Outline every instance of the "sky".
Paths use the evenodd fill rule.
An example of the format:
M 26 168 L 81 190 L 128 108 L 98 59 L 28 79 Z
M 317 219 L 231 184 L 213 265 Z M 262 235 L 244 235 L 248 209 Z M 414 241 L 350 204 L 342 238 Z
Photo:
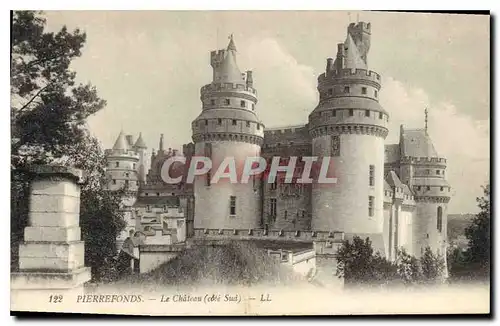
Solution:
M 65 25 L 70 29 L 79 28 L 87 32 L 87 41 L 81 56 L 73 62 L 71 68 L 77 72 L 77 79 L 83 83 L 91 82 L 107 102 L 106 108 L 89 118 L 89 129 L 102 143 L 103 148 L 110 148 L 121 130 L 136 137 L 141 131 L 149 149 L 158 149 L 160 134 L 164 134 L 166 147 L 182 149 L 182 145 L 191 141 L 191 123 L 201 112 L 200 87 L 211 82 L 210 51 L 226 47 L 229 35 L 233 33 L 238 53 L 238 65 L 242 71 L 252 70 L 259 99 L 256 111 L 266 127 L 303 124 L 307 122 L 308 115 L 318 103 L 317 78 L 324 71 L 327 57 L 335 57 L 337 44 L 345 40 L 347 25 L 358 20 L 371 23 L 372 33 L 368 67 L 382 75 L 381 103 L 390 116 L 390 129 L 386 144 L 397 143 L 399 136 L 399 125 L 409 128 L 424 128 L 424 107 L 429 109 L 428 129 L 438 153 L 448 159 L 447 175 L 453 194 L 448 213 L 473 213 L 477 211 L 476 197 L 482 194 L 481 186 L 489 180 L 490 161 L 490 29 L 489 16 L 436 14 L 326 11 L 50 11 L 46 14 L 48 30 L 56 30 Z

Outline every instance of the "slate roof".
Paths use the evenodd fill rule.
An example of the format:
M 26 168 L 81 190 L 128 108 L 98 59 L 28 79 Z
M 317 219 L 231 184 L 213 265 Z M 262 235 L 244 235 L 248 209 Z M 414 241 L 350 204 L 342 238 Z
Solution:
M 430 138 L 425 129 L 408 129 L 402 131 L 401 139 L 402 143 L 401 145 L 402 152 L 402 156 L 419 157 L 439 157 Z

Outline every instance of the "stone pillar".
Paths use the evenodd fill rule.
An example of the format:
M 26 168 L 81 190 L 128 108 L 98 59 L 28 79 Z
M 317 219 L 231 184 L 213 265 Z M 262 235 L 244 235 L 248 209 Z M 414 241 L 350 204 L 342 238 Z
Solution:
M 84 266 L 84 243 L 81 239 L 81 230 L 79 226 L 80 198 L 80 185 L 83 175 L 81 170 L 60 166 L 34 166 L 31 170 L 33 177 L 30 192 L 29 223 L 24 232 L 24 242 L 19 245 L 19 272 L 11 273 L 11 309 L 15 310 L 16 304 L 21 310 L 31 303 L 38 308 L 37 301 L 33 296 L 38 297 L 44 302 L 48 302 L 51 295 L 75 295 L 83 292 L 83 284 L 91 279 L 90 268 Z
M 336 275 L 337 267 L 337 252 L 341 245 L 344 239 L 344 232 L 332 232 L 332 238 L 313 241 L 313 246 L 315 251 L 316 269 L 314 281 L 319 283 L 324 287 L 332 289 L 337 289 L 342 288 L 344 284 L 344 280 Z

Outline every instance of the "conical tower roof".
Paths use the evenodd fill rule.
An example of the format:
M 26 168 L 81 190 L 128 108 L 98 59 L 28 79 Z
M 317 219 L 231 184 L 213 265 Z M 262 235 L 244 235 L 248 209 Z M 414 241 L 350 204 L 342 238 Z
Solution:
M 124 131 L 121 131 L 113 147 L 113 150 L 128 150 L 129 148 L 125 135 L 123 132 Z
M 137 140 L 134 145 L 134 147 L 139 148 L 147 148 L 147 147 L 142 137 L 142 131 L 139 135 L 139 136 Z
M 243 76 L 237 64 L 236 59 L 236 48 L 232 35 L 230 41 L 227 48 L 226 54 L 222 62 L 221 62 L 219 74 L 222 78 L 223 81 L 230 83 L 240 83 L 244 82 Z
M 347 38 L 344 44 L 344 47 L 346 51 L 345 67 L 343 68 L 347 68 L 354 69 L 352 68 L 363 69 L 367 69 L 366 64 L 362 58 L 356 45 L 350 33 L 348 33 Z

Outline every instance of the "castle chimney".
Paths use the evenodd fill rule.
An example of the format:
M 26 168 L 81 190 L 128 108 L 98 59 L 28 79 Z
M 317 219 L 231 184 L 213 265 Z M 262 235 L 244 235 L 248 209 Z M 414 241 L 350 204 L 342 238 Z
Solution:
M 164 151 L 164 135 L 162 134 L 160 135 L 159 150 L 157 151 L 162 152 Z
M 336 61 L 336 65 L 334 69 L 338 71 L 342 70 L 344 67 L 344 44 L 342 43 L 338 43 L 338 48 Z
M 329 74 L 330 71 L 334 70 L 333 62 L 333 58 L 328 58 L 327 61 L 326 70 L 326 74 Z
M 253 87 L 253 80 L 252 71 L 247 71 L 246 74 L 246 83 L 247 87 Z

